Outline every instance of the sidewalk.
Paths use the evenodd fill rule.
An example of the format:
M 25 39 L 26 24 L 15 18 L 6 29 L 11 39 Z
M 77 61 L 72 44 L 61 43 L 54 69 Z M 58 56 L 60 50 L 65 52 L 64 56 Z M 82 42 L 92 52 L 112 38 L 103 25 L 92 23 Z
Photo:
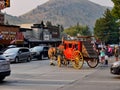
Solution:
M 103 64 L 101 62 L 99 65 L 100 67 L 103 66 L 101 67 L 106 66 L 104 67 L 108 66 L 108 67 L 112 65 L 112 63 L 116 62 L 115 57 L 114 56 L 110 57 L 108 59 L 108 64 L 105 64 L 105 60 Z M 119 59 L 120 61 L 120 58 Z
M 109 58 L 108 63 L 113 64 L 111 63 L 116 62 L 115 57 L 113 56 Z M 119 59 L 120 61 L 120 56 Z

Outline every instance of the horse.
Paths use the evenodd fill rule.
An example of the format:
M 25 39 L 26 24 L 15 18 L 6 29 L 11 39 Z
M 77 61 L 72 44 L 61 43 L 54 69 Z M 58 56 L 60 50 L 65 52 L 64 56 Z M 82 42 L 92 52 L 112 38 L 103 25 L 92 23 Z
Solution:
M 61 44 L 57 47 L 50 47 L 48 51 L 48 56 L 50 60 L 50 65 L 51 65 L 55 64 L 53 62 L 58 59 L 57 58 L 58 53 L 61 54 L 63 54 L 64 49 L 64 45 L 62 44 Z
M 57 52 L 55 47 L 50 47 L 48 51 L 48 56 L 50 60 L 50 65 L 56 65 L 52 62 L 54 62 L 55 59 L 56 61 L 56 52 Z

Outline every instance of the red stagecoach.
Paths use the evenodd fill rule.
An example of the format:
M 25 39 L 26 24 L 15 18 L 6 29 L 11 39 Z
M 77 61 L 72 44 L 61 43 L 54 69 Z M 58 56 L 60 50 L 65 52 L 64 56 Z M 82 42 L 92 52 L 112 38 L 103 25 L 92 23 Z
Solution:
M 61 48 L 61 44 L 59 48 L 58 46 L 57 57 L 57 64 L 60 68 L 62 64 L 63 65 L 67 65 L 71 63 L 69 62 L 72 62 L 72 66 L 77 69 L 78 69 L 82 68 L 84 61 L 86 61 L 89 67 L 94 68 L 98 65 L 99 61 L 98 55 L 96 51 L 94 50 L 93 49 L 93 43 L 92 45 L 90 38 L 92 37 L 88 36 L 90 37 L 79 37 L 79 39 L 77 40 L 63 40 L 62 46 Z

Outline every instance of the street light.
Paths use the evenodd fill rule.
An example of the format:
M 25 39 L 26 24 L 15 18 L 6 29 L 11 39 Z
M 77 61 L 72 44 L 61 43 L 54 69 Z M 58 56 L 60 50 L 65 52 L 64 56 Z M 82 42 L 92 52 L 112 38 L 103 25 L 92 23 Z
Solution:
M 118 31 L 119 35 L 119 44 L 118 44 L 120 47 L 120 26 L 119 28 L 119 33 Z

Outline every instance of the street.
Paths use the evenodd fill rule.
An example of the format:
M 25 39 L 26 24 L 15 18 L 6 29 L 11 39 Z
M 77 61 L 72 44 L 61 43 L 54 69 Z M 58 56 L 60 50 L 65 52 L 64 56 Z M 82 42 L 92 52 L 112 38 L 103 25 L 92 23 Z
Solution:
M 19 63 L 11 64 L 11 75 L 6 78 L 1 84 L 0 82 L 0 90 L 120 90 L 120 76 L 118 75 L 112 75 L 110 72 L 110 62 L 108 66 L 97 65 L 99 66 L 95 68 L 89 68 L 88 65 L 84 64 L 82 69 L 78 70 L 75 69 L 71 66 L 66 66 L 68 67 L 62 66 L 63 67 L 51 66 L 49 64 L 49 60 L 35 60 L 30 62 L 24 63 Z

